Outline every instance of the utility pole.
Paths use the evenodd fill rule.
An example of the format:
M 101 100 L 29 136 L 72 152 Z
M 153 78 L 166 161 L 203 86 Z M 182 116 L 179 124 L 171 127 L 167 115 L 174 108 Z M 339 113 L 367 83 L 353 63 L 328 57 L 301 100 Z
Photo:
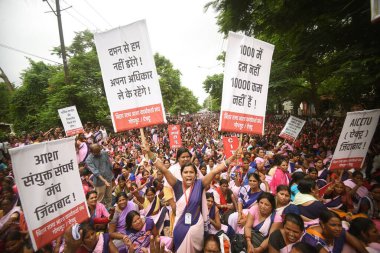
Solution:
M 53 13 L 57 16 L 59 32 L 60 40 L 61 51 L 63 63 L 64 70 L 64 74 L 65 84 L 67 85 L 69 82 L 69 72 L 67 64 L 66 53 L 64 41 L 62 25 L 61 17 L 61 13 L 59 0 L 56 0 L 56 10 L 53 9 L 49 2 L 50 1 L 44 0 L 42 1 L 47 2 Z M 72 6 L 68 7 L 69 8 Z
M 60 7 L 59 0 L 56 0 L 56 16 L 57 16 L 59 32 L 60 40 L 62 55 L 64 71 L 65 82 L 66 86 L 69 82 L 69 73 L 67 64 L 66 53 L 64 42 L 63 32 L 62 25 L 60 10 Z

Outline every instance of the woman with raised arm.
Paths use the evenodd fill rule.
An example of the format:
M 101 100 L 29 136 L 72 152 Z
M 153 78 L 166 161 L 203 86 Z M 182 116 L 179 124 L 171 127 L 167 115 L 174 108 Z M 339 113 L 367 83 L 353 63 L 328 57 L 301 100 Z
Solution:
M 174 189 L 176 201 L 176 212 L 173 235 L 174 249 L 177 252 L 202 252 L 203 248 L 204 234 L 204 221 L 206 221 L 208 211 L 204 188 L 209 186 L 216 174 L 222 171 L 236 158 L 235 154 L 217 166 L 209 173 L 201 179 L 197 179 L 196 175 L 197 171 L 196 167 L 192 163 L 187 163 L 181 166 L 181 174 L 182 180 L 177 179 L 164 165 L 150 149 L 147 143 L 144 148 L 152 162 L 164 175 L 167 181 Z

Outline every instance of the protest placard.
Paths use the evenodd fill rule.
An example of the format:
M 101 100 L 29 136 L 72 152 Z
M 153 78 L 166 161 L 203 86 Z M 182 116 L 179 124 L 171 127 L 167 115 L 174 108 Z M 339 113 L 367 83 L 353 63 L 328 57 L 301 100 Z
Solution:
M 158 77 L 152 52 L 145 20 L 141 20 L 126 26 L 114 29 L 101 33 L 94 34 L 95 42 L 99 59 L 107 99 L 115 132 L 159 124 L 166 123 L 166 119 L 165 114 Z
M 66 133 L 66 136 L 72 136 L 81 133 L 85 132 L 84 131 L 82 124 L 77 111 L 76 106 L 72 106 L 64 108 L 58 109 L 58 112 Z
M 380 108 L 375 110 L 371 110 L 352 112 L 348 112 L 340 136 L 330 165 L 330 169 L 338 169 L 361 168 L 363 164 L 370 144 L 378 123 L 380 112 Z
M 224 137 L 222 138 L 224 150 L 224 153 L 227 158 L 233 155 L 236 150 L 238 149 L 239 145 L 239 141 L 238 137 L 234 136 L 232 137 Z
M 12 160 L 14 176 L 27 224 L 34 250 L 36 250 L 49 243 L 64 233 L 65 229 L 69 226 L 75 223 L 80 223 L 88 218 L 89 214 L 81 182 L 76 158 L 75 145 L 75 137 L 35 144 L 9 150 Z
M 269 77 L 274 46 L 266 42 L 232 32 L 229 31 L 224 74 L 222 102 L 220 117 L 219 131 L 255 134 L 263 134 L 268 90 Z
M 290 141 L 294 141 L 297 138 L 305 123 L 305 120 L 303 120 L 293 116 L 290 116 L 284 127 L 280 133 L 279 136 Z
M 182 145 L 181 133 L 181 129 L 180 125 L 168 125 L 168 131 L 170 143 L 170 147 L 171 149 L 176 148 L 180 148 Z

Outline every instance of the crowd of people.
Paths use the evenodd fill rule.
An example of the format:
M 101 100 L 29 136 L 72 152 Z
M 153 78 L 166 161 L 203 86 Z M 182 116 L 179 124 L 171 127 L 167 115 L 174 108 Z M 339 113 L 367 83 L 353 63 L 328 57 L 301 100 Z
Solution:
M 308 118 L 298 138 L 292 143 L 277 136 L 286 123 L 287 116 L 267 116 L 265 122 L 265 134 L 261 136 L 243 134 L 239 148 L 228 158 L 224 152 L 222 137 L 232 134 L 218 132 L 218 114 L 208 113 L 169 118 L 169 123 L 181 125 L 182 148 L 171 149 L 167 125 L 145 127 L 143 136 L 138 129 L 115 134 L 101 126 L 86 124 L 83 132 L 77 136 L 75 144 L 78 166 L 90 216 L 87 221 L 67 228 L 65 234 L 42 248 L 38 252 L 245 252 L 320 252 L 380 252 L 380 143 L 378 130 L 370 146 L 363 168 L 359 169 L 346 168 L 338 171 L 328 169 L 344 120 L 336 118 Z M 0 151 L 0 252 L 33 252 L 25 220 L 12 173 L 12 163 L 7 149 L 66 137 L 60 127 L 44 132 L 10 136 Z

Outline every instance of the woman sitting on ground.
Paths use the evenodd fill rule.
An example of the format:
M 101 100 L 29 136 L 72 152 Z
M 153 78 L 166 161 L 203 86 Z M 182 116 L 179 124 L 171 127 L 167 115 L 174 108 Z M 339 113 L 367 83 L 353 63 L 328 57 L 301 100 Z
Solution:
M 216 189 L 219 194 L 220 198 L 220 205 L 217 205 L 219 209 L 222 216 L 222 222 L 223 224 L 227 224 L 229 215 L 236 211 L 237 205 L 237 203 L 233 193 L 231 189 L 228 188 L 228 181 L 225 179 L 221 179 L 220 181 L 220 185 L 221 186 Z
M 298 214 L 299 216 L 300 212 L 298 206 L 297 206 L 290 202 L 290 189 L 288 186 L 284 185 L 278 185 L 276 191 L 277 192 L 275 196 L 276 198 L 276 211 L 279 216 L 284 217 L 286 214 L 291 213 Z
M 146 217 L 153 219 L 154 223 L 155 223 L 158 230 L 159 235 L 163 227 L 165 219 L 166 220 L 168 220 L 168 210 L 166 206 L 161 207 L 161 200 L 164 196 L 164 192 L 160 190 L 161 191 L 157 192 L 154 186 L 151 186 L 147 188 L 145 193 L 145 197 L 141 197 L 136 190 L 132 192 L 137 200 L 143 205 L 143 209 L 140 213 L 144 215 Z
M 131 200 L 129 200 L 128 196 L 123 192 L 116 197 L 116 202 L 117 204 L 115 209 L 115 213 L 113 218 L 110 222 L 109 225 L 108 230 L 112 239 L 114 239 L 114 244 L 120 249 L 125 248 L 124 244 L 123 239 L 126 234 L 126 229 L 125 227 L 127 214 L 131 211 L 138 211 L 139 209 L 137 205 Z
M 304 233 L 304 223 L 302 219 L 298 214 L 289 213 L 285 215 L 283 223 L 283 227 L 275 231 L 270 235 L 269 240 L 269 253 L 290 252 L 292 248 L 295 243 L 299 242 Z
M 276 214 L 276 208 L 275 199 L 273 195 L 264 191 L 257 200 L 258 204 L 250 208 L 247 219 L 244 229 L 244 234 L 246 239 L 247 245 L 247 252 L 252 253 L 254 252 L 257 253 L 265 252 L 268 248 L 269 237 L 271 233 L 280 228 L 282 220 L 280 216 Z
M 210 234 L 214 234 L 218 233 L 221 229 L 221 223 L 219 211 L 218 207 L 215 205 L 214 198 L 213 194 L 209 192 L 206 192 L 207 205 L 209 213 L 208 216 L 209 217 L 208 232 Z
M 154 222 L 151 218 L 147 217 L 141 217 L 139 212 L 135 211 L 128 212 L 126 219 L 126 236 L 122 240 L 130 240 L 130 244 L 128 244 L 126 248 L 126 252 L 130 252 L 139 253 L 146 252 L 145 249 L 148 249 L 150 245 L 150 240 L 151 236 L 155 237 L 158 235 L 158 231 Z M 166 241 L 164 241 L 164 237 L 161 237 L 161 241 L 165 243 L 166 247 L 170 248 L 172 242 L 171 238 L 165 237 Z M 132 248 L 135 251 L 131 251 Z M 123 252 L 122 250 L 118 252 Z
M 369 253 L 373 253 L 380 252 L 380 237 L 379 232 L 376 227 L 374 223 L 371 219 L 360 217 L 359 218 L 353 219 L 350 225 L 348 232 L 357 238 L 363 245 L 367 250 Z M 351 253 L 355 252 L 352 248 L 347 245 L 345 245 L 344 252 L 347 253 Z
M 299 183 L 298 188 L 300 192 L 296 194 L 293 204 L 297 205 L 300 211 L 301 216 L 304 221 L 306 226 L 314 225 L 319 223 L 319 217 L 321 213 L 327 209 L 323 203 L 317 199 L 318 193 L 319 195 L 318 189 L 314 180 L 306 179 L 302 179 Z
M 342 227 L 342 223 L 341 219 L 338 214 L 329 210 L 324 210 L 321 214 L 319 219 L 320 221 L 319 225 L 312 226 L 307 229 L 302 241 L 307 243 L 317 248 L 319 253 L 341 253 L 343 249 L 344 244 L 347 243 L 349 244 L 359 252 L 366 253 L 367 251 L 360 241 L 350 234 L 345 231 Z

